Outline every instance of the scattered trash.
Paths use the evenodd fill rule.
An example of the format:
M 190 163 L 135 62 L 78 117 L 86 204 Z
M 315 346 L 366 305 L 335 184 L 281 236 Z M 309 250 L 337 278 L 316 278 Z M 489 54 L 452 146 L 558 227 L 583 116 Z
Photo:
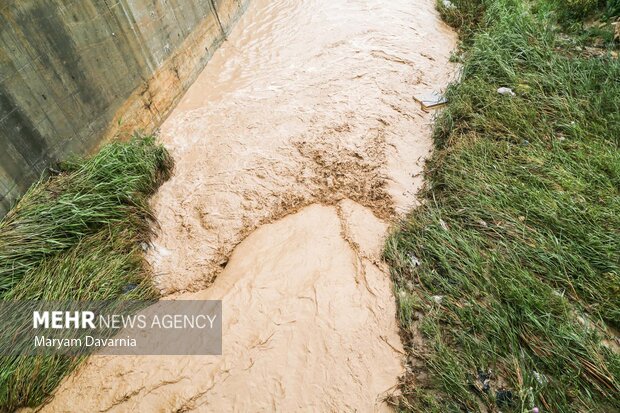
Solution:
M 434 91 L 429 93 L 424 94 L 414 95 L 415 100 L 420 103 L 422 110 L 427 112 L 431 109 L 438 108 L 448 103 L 448 100 L 441 94 Z
M 455 7 L 455 5 L 449 0 L 442 0 L 443 6 L 448 9 L 454 9 Z
M 529 141 L 527 140 L 523 140 L 522 143 L 523 146 L 527 146 L 529 145 Z
M 478 223 L 480 225 L 483 227 L 487 228 L 488 227 L 488 223 L 487 222 L 483 220 L 479 220 Z
M 485 393 L 488 393 L 490 389 L 491 371 L 485 372 L 481 370 L 478 370 L 478 379 L 479 381 L 482 385 L 480 389 L 482 391 Z
M 538 407 L 533 407 L 531 411 L 533 413 L 539 413 L 540 411 Z
M 537 372 L 538 371 L 533 371 L 533 374 L 537 382 L 541 385 L 545 385 L 547 382 L 547 381 L 546 377 L 542 374 Z
M 140 245 L 143 251 L 147 251 L 148 249 L 148 244 L 145 242 L 141 242 Z
M 448 231 L 449 229 L 448 225 L 447 224 L 443 219 L 439 219 L 440 226 L 441 226 L 443 230 Z
M 497 89 L 497 92 L 502 95 L 516 96 L 516 95 L 511 88 L 505 87 L 501 87 Z
M 483 392 L 488 393 L 488 392 L 490 389 L 490 381 L 491 380 L 487 379 L 483 382 L 483 384 L 482 388 Z
M 126 294 L 137 288 L 137 284 L 131 283 L 129 283 L 123 287 L 122 292 L 124 294 Z
M 409 256 L 409 258 L 411 265 L 416 266 L 422 265 L 419 259 L 414 255 L 410 253 Z
M 438 295 L 433 295 L 435 296 L 431 296 L 432 301 L 433 301 L 437 304 L 441 304 L 443 300 L 444 296 Z
M 509 407 L 513 405 L 514 401 L 514 395 L 512 391 L 505 389 L 500 389 L 496 391 L 496 403 L 498 407 Z

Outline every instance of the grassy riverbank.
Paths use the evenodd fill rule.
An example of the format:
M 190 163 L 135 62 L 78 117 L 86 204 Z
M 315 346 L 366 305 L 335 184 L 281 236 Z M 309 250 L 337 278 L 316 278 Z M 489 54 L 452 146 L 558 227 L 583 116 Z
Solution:
M 449 104 L 435 125 L 435 152 L 426 169 L 425 205 L 413 211 L 388 241 L 386 256 L 391 265 L 399 307 L 399 316 L 409 364 L 402 388 L 401 410 L 423 412 L 500 411 L 531 411 L 534 407 L 551 412 L 611 412 L 620 410 L 620 360 L 618 338 L 620 319 L 620 68 L 612 23 L 620 10 L 617 2 L 580 1 L 452 0 L 452 6 L 438 2 L 443 18 L 459 30 L 463 43 L 457 57 L 464 67 L 461 81 L 448 89 Z M 512 88 L 514 95 L 497 93 L 500 87 Z
M 172 161 L 165 149 L 152 138 L 134 138 L 131 142 L 109 144 L 93 157 L 66 162 L 59 173 L 34 185 L 0 223 L 0 300 L 108 300 L 157 298 L 157 292 L 153 287 L 144 261 L 142 247 L 150 240 L 152 216 L 147 199 L 171 173 Z M 19 406 L 40 404 L 66 374 L 79 363 L 79 359 L 64 357 L 0 357 L 0 411 L 11 411 Z

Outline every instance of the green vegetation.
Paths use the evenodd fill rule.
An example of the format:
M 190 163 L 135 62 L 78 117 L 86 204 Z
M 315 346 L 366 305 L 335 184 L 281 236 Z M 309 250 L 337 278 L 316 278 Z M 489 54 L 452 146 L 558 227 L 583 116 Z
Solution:
M 153 218 L 146 200 L 171 173 L 172 161 L 166 150 L 150 136 L 107 145 L 95 156 L 63 163 L 59 174 L 35 184 L 0 224 L 0 299 L 5 300 L 139 300 L 156 298 L 158 294 L 152 285 L 143 258 L 142 245 L 150 240 Z M 40 404 L 66 374 L 80 362 L 80 358 L 54 356 L 10 357 L 0 357 L 0 410 L 11 411 L 19 406 Z
M 408 372 L 403 381 L 400 408 L 404 411 L 429 412 L 491 411 L 526 412 L 536 407 L 549 412 L 620 412 L 620 355 L 619 350 L 620 304 L 620 66 L 610 24 L 617 2 L 531 0 L 452 0 L 452 6 L 439 2 L 442 16 L 459 29 L 463 40 L 461 47 L 462 79 L 448 89 L 449 106 L 438 118 L 435 131 L 436 150 L 426 169 L 425 204 L 411 213 L 389 240 L 385 254 L 391 265 L 398 303 L 402 334 L 408 354 Z M 567 22 L 568 16 L 573 19 L 600 19 L 596 33 Z M 499 87 L 511 87 L 515 95 L 497 93 Z

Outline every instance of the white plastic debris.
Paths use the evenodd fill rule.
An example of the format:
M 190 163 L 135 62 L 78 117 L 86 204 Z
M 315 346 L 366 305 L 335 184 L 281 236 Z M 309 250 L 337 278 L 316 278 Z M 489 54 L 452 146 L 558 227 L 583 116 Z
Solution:
M 448 225 L 447 224 L 443 219 L 439 219 L 440 226 L 441 226 L 444 231 L 448 231 L 449 229 Z
M 455 8 L 454 4 L 449 0 L 442 0 L 443 6 L 448 9 L 452 9 Z
M 443 300 L 444 296 L 440 295 L 435 295 L 430 298 L 437 304 L 441 304 Z
M 413 254 L 409 254 L 409 258 L 410 262 L 413 266 L 419 266 L 421 264 L 419 259 L 414 255 Z
M 547 382 L 546 376 L 536 371 L 533 371 L 533 374 L 537 382 L 541 385 L 545 385 Z
M 447 98 L 440 93 L 436 91 L 430 92 L 424 92 L 417 94 L 413 96 L 416 101 L 420 103 L 422 110 L 427 112 L 431 109 L 433 109 L 441 107 L 448 103 Z
M 516 96 L 516 95 L 512 90 L 511 88 L 505 87 L 501 87 L 497 89 L 497 91 L 498 93 L 503 95 Z

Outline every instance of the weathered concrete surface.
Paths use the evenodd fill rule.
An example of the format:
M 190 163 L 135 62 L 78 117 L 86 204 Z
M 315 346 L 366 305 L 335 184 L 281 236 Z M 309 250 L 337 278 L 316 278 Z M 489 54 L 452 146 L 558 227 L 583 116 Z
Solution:
M 73 153 L 84 154 L 95 148 L 102 139 L 139 129 L 150 131 L 156 128 L 183 93 L 195 79 L 245 8 L 247 0 L 9 0 L 0 4 L 0 217 L 6 213 L 13 201 L 55 161 Z

